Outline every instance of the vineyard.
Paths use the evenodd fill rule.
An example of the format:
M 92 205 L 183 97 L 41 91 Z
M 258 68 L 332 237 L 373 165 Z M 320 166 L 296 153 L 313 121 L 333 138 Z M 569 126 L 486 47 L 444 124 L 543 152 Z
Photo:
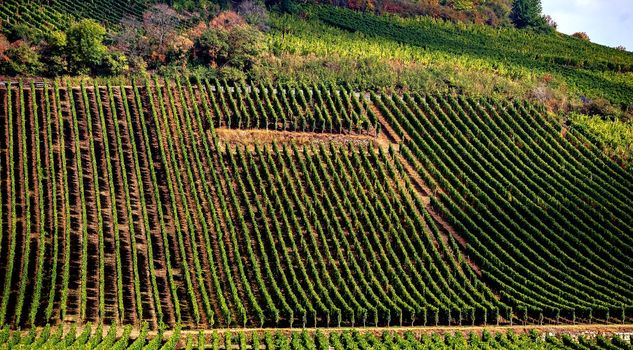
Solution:
M 364 334 L 357 331 L 342 331 L 326 333 L 319 330 L 311 333 L 304 331 L 287 334 L 267 332 L 235 333 L 227 332 L 222 334 L 215 332 L 210 334 L 185 332 L 178 328 L 167 333 L 161 330 L 153 335 L 145 325 L 138 334 L 133 334 L 131 327 L 120 328 L 99 326 L 80 329 L 73 327 L 66 331 L 61 327 L 47 327 L 38 332 L 12 332 L 7 329 L 0 330 L 0 344 L 6 344 L 9 348 L 30 349 L 42 348 L 53 349 L 79 348 L 100 349 L 199 349 L 237 349 L 241 350 L 254 349 L 321 349 L 325 350 L 360 349 L 537 349 L 631 349 L 631 343 L 618 336 L 572 336 L 568 334 L 541 336 L 535 332 L 527 334 L 516 334 L 512 331 L 493 334 L 485 330 L 480 336 L 474 333 L 465 334 L 457 332 L 444 335 L 435 334 L 431 335 L 419 334 L 409 331 L 402 334 L 386 332 L 379 334 Z
M 106 344 L 129 344 L 131 327 L 140 331 L 138 347 L 145 343 L 146 332 L 162 332 L 166 327 L 189 330 L 235 327 L 378 327 L 399 326 L 629 323 L 633 318 L 633 175 L 610 160 L 588 137 L 585 131 L 562 125 L 533 104 L 446 95 L 357 93 L 346 86 L 227 83 L 219 80 L 157 79 L 120 86 L 17 83 L 0 89 L 0 294 L 0 322 L 12 328 L 30 327 L 33 331 L 20 337 L 6 328 L 0 336 L 13 344 L 90 342 Z M 383 346 L 407 348 L 420 340 L 385 336 L 373 339 L 345 333 L 328 338 L 332 347 L 387 341 Z M 56 325 L 114 324 L 125 330 L 92 338 L 90 332 L 66 335 Z M 435 338 L 421 341 L 447 345 L 486 341 L 491 348 L 507 342 L 533 342 L 527 338 Z M 273 340 L 280 348 L 312 348 L 324 339 L 280 337 Z M 228 135 L 249 130 L 270 136 L 263 142 L 238 143 Z M 549 338 L 533 347 L 566 348 L 570 339 Z M 300 144 L 282 135 L 300 135 L 320 141 Z M 611 340 L 603 339 L 593 346 L 612 348 Z M 175 333 L 167 342 L 190 343 Z M 40 335 L 33 328 L 47 326 Z
M 449 60 L 454 67 L 478 68 L 490 66 L 513 78 L 518 75 L 524 79 L 535 75 L 559 78 L 567 84 L 571 90 L 592 98 L 603 97 L 614 103 L 628 105 L 633 98 L 633 87 L 629 75 L 633 70 L 632 53 L 578 40 L 561 34 L 544 35 L 536 32 L 507 29 L 498 30 L 485 26 L 455 24 L 423 17 L 407 19 L 391 16 L 379 16 L 369 12 L 363 13 L 330 6 L 309 6 L 307 11 L 329 26 L 328 33 L 332 27 L 359 34 L 350 40 L 347 34 L 337 34 L 333 47 L 326 48 L 329 55 L 335 54 L 348 55 L 347 48 L 337 49 L 338 44 L 350 44 L 353 53 L 362 57 L 366 55 L 356 53 L 358 45 L 379 44 L 381 59 L 397 54 L 398 59 L 405 61 L 431 55 L 436 60 Z M 306 38 L 292 45 L 295 49 L 312 51 L 322 38 L 314 41 Z M 305 23 L 295 24 L 294 32 L 313 31 Z M 438 64 L 433 62 L 430 66 L 434 67 Z M 394 50 L 396 44 L 401 45 Z
M 51 30 L 60 30 L 66 27 L 76 18 L 91 18 L 106 23 L 118 23 L 124 16 L 133 16 L 140 17 L 144 9 L 144 2 L 137 0 L 132 0 L 125 2 L 115 0 L 83 1 L 61 0 L 31 0 L 27 1 L 17 0 L 4 0 L 0 6 L 0 18 L 4 27 L 25 26 L 43 34 Z

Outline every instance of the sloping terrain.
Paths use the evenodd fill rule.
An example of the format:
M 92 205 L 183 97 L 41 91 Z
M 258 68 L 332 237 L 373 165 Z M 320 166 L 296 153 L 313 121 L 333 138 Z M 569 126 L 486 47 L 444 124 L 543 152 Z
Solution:
M 138 333 L 130 327 L 121 328 L 100 326 L 95 328 L 91 327 L 65 329 L 61 327 L 46 327 L 38 331 L 21 332 L 4 329 L 0 331 L 0 342 L 14 348 L 36 348 L 59 349 L 73 348 L 156 349 L 266 349 L 396 349 L 580 349 L 630 349 L 631 345 L 625 332 L 612 337 L 593 333 L 579 335 L 550 333 L 542 336 L 535 332 L 526 333 L 520 330 L 516 334 L 512 329 L 494 333 L 484 330 L 478 334 L 473 332 L 466 334 L 458 332 L 442 334 L 430 334 L 416 330 L 409 330 L 403 333 L 383 331 L 372 332 L 353 330 L 304 329 L 276 332 L 257 330 L 234 332 L 230 330 L 209 332 L 192 332 L 177 328 L 171 331 L 152 332 L 145 326 Z
M 273 62 L 278 77 L 291 80 L 294 75 L 304 79 L 344 81 L 365 89 L 373 89 L 385 87 L 423 92 L 447 91 L 474 96 L 529 99 L 544 102 L 552 107 L 580 106 L 590 100 L 604 98 L 616 106 L 626 109 L 633 99 L 632 71 L 633 67 L 633 53 L 596 44 L 559 33 L 548 33 L 510 28 L 497 29 L 482 25 L 457 24 L 426 17 L 402 18 L 395 16 L 381 16 L 368 12 L 359 12 L 331 6 L 315 6 L 305 5 L 305 17 L 273 16 L 273 29 L 270 34 L 272 51 L 283 59 Z
M 233 84 L 205 81 L 156 80 L 133 86 L 11 86 L 0 90 L 0 171 L 1 201 L 0 262 L 0 321 L 14 327 L 66 322 L 161 326 L 179 324 L 186 328 L 329 326 L 452 325 L 473 324 L 630 322 L 633 316 L 631 260 L 633 175 L 617 166 L 576 130 L 566 130 L 531 104 L 437 95 L 359 95 L 339 86 L 294 87 Z M 229 136 L 234 129 L 260 129 L 246 145 Z M 310 140 L 299 144 L 290 134 Z
M 130 15 L 140 17 L 145 6 L 143 2 L 138 0 L 122 1 L 117 0 L 83 1 L 61 0 L 33 1 L 11 0 L 4 0 L 0 5 L 0 15 L 4 28 L 10 29 L 16 26 L 25 26 L 35 30 L 42 34 L 46 33 L 51 30 L 60 30 L 69 24 L 72 19 L 91 18 L 109 24 L 117 24 L 123 18 Z

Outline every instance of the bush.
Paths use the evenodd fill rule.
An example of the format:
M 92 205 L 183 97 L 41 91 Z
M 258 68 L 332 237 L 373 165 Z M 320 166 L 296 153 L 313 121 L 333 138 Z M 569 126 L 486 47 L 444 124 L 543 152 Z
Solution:
M 258 56 L 260 56 L 263 50 L 264 37 L 258 30 L 246 24 L 240 24 L 236 17 L 229 15 L 226 16 L 220 15 L 218 19 L 213 21 L 210 29 L 205 30 L 200 37 L 196 39 L 194 46 L 194 56 L 202 63 L 217 68 L 229 66 L 246 71 L 250 70 L 258 61 Z
M 48 74 L 54 76 L 66 74 L 68 71 L 68 63 L 66 58 L 67 36 L 65 32 L 61 31 L 52 31 L 47 34 L 45 38 L 46 44 L 42 46 L 40 53 L 41 53 L 43 62 L 47 68 Z
M 100 73 L 106 75 L 115 76 L 120 75 L 129 71 L 129 67 L 127 59 L 125 55 L 117 52 L 108 53 L 104 58 L 100 68 Z
M 102 25 L 91 19 L 85 19 L 72 25 L 67 32 L 67 44 L 66 51 L 68 59 L 69 69 L 73 74 L 86 74 L 100 66 L 107 54 L 107 48 L 103 43 L 105 37 L 106 31 Z
M 239 5 L 238 9 L 238 13 L 245 19 L 247 23 L 259 29 L 259 30 L 266 31 L 270 28 L 269 23 L 270 19 L 265 7 L 260 3 L 256 2 L 252 0 L 245 0 Z
M 585 99 L 584 104 L 581 110 L 583 114 L 592 115 L 598 115 L 607 118 L 611 119 L 617 117 L 622 112 L 615 107 L 607 100 L 603 98 L 598 98 L 591 100 Z
M 547 15 L 542 18 L 545 20 L 546 25 L 554 30 L 556 30 L 558 26 L 557 22 L 549 15 Z
M 220 71 L 220 76 L 228 81 L 242 81 L 246 79 L 246 73 L 243 71 L 229 66 L 227 67 L 223 67 Z
M 587 33 L 583 32 L 577 32 L 573 34 L 572 33 L 572 37 L 574 37 L 582 40 L 585 41 L 589 42 L 590 40 L 590 39 Z
M 40 75 L 44 67 L 40 60 L 40 56 L 37 51 L 26 42 L 21 40 L 19 40 L 11 45 L 5 52 L 6 60 L 2 67 L 3 74 L 15 76 L 16 75 L 29 75 L 31 76 Z

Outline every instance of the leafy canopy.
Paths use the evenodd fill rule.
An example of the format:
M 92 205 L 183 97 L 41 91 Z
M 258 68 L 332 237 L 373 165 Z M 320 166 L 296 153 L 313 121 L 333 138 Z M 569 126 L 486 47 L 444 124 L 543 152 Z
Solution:
M 542 6 L 540 0 L 514 0 L 514 1 L 510 18 L 517 28 L 543 28 L 545 25 L 545 21 L 542 15 Z
M 67 32 L 67 45 L 66 50 L 68 57 L 68 63 L 72 72 L 86 73 L 93 69 L 101 64 L 108 51 L 107 47 L 103 43 L 106 32 L 105 28 L 97 22 L 91 19 L 86 19 L 72 25 Z

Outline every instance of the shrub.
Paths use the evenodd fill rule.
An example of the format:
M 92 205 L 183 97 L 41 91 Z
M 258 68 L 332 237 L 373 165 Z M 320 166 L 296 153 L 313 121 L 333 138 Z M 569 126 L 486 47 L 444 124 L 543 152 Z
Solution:
M 247 24 L 244 20 L 240 15 L 233 11 L 226 11 L 221 13 L 213 19 L 210 23 L 210 27 L 216 29 L 228 30 L 232 30 L 233 28 L 238 27 L 244 26 Z
M 547 15 L 542 18 L 544 19 L 547 26 L 555 30 L 556 28 L 557 30 L 558 25 L 555 21 L 550 15 Z
M 102 63 L 100 69 L 101 73 L 113 76 L 120 75 L 128 71 L 129 71 L 129 67 L 127 58 L 124 54 L 117 52 L 112 52 L 105 55 Z
M 264 39 L 262 33 L 247 24 L 242 24 L 231 14 L 220 17 L 217 21 L 212 22 L 211 28 L 205 31 L 200 37 L 196 39 L 194 46 L 194 55 L 200 62 L 211 66 L 220 68 L 228 65 L 235 68 L 248 71 L 257 63 L 258 59 L 263 50 L 263 45 Z
M 573 34 L 572 33 L 572 38 L 573 37 L 589 42 L 590 40 L 590 39 L 587 33 L 583 32 L 577 32 Z
M 91 19 L 85 19 L 72 25 L 67 32 L 67 42 L 66 51 L 68 58 L 69 69 L 72 73 L 79 74 L 84 74 L 88 73 L 101 65 L 107 53 L 107 48 L 103 43 L 105 37 L 106 31 L 102 25 Z
M 19 40 L 10 45 L 10 46 L 5 52 L 6 60 L 2 66 L 3 74 L 12 75 L 30 75 L 32 76 L 41 74 L 44 67 L 40 60 L 40 56 L 34 48 L 26 42 L 21 40 Z
M 228 81 L 242 81 L 246 79 L 246 75 L 244 71 L 237 69 L 233 67 L 227 66 L 228 67 L 223 67 L 220 71 L 220 76 Z
M 68 71 L 68 63 L 66 58 L 67 36 L 65 32 L 61 31 L 52 31 L 47 34 L 45 38 L 45 43 L 41 48 L 40 52 L 43 62 L 47 68 L 48 74 L 53 76 L 66 74 Z
M 261 3 L 251 0 L 245 0 L 240 4 L 238 8 L 238 12 L 245 20 L 249 24 L 263 31 L 267 31 L 269 28 L 269 23 L 270 19 L 268 13 L 265 8 Z
M 603 98 L 599 98 L 591 100 L 585 99 L 584 104 L 581 110 L 583 114 L 592 115 L 598 115 L 607 118 L 613 118 L 619 115 L 620 111 L 615 107 L 607 100 Z

